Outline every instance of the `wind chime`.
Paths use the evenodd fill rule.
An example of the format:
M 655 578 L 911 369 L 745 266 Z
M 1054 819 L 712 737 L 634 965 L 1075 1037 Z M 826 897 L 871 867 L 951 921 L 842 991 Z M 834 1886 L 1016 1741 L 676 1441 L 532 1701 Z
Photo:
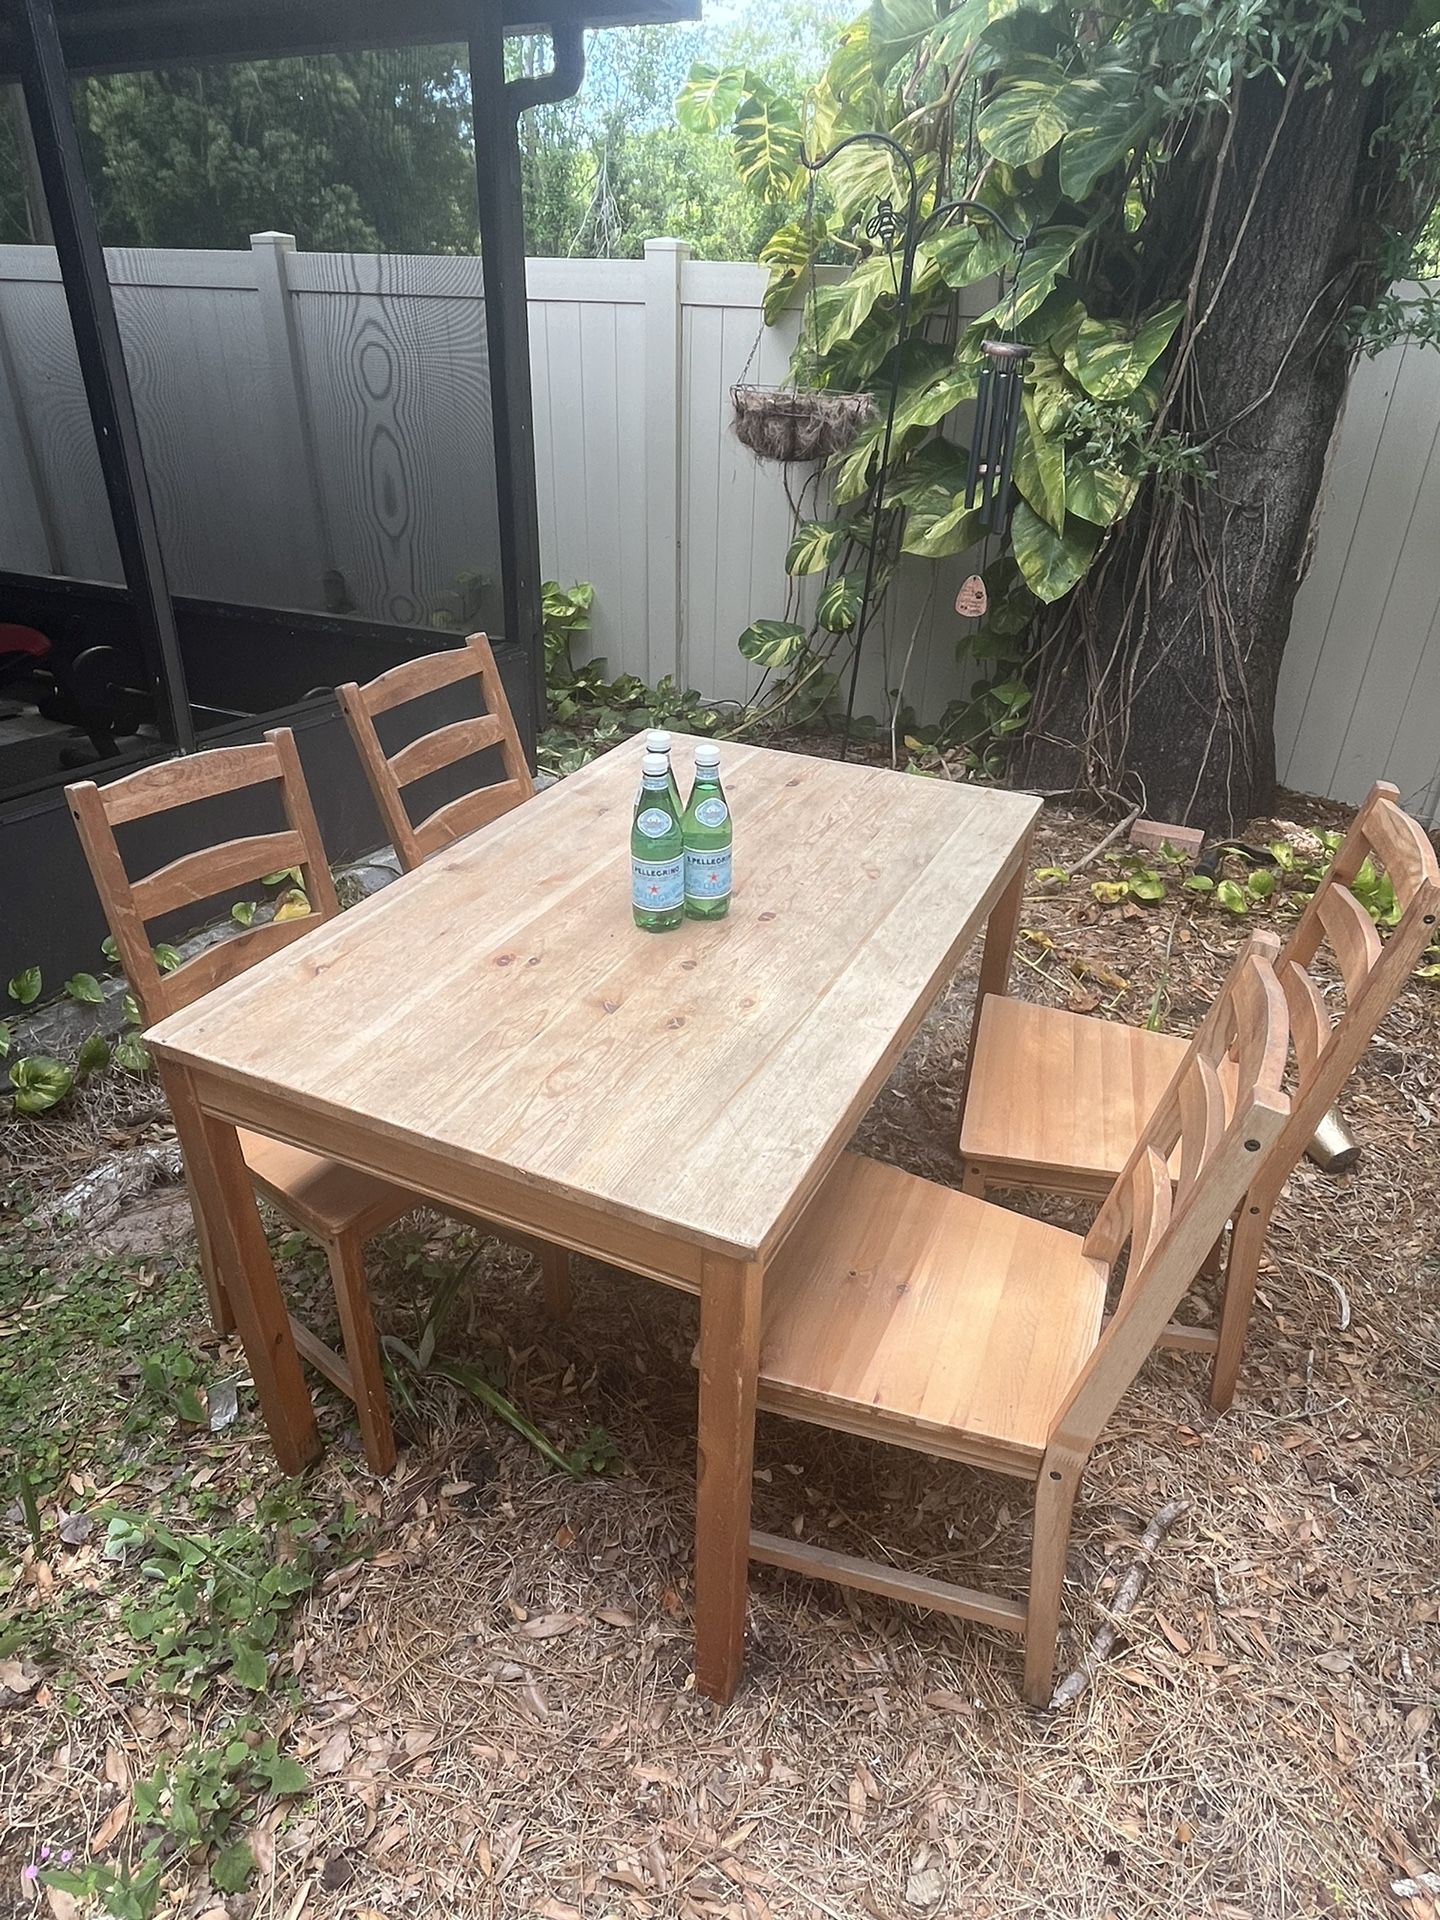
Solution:
M 892 254 L 898 240 L 901 266 L 895 290 L 898 331 L 879 452 L 869 494 L 870 527 L 861 600 L 856 623 L 841 759 L 848 753 L 862 648 L 870 616 L 905 346 L 907 341 L 916 252 L 925 234 L 941 220 L 957 214 L 995 224 L 1016 249 L 1009 332 L 1014 333 L 1019 279 L 1028 242 L 992 207 L 967 197 L 946 203 L 919 219 L 920 179 L 909 153 L 887 134 L 865 132 L 849 135 L 816 160 L 801 156 L 808 174 L 811 346 L 816 362 L 814 228 L 815 179 L 845 149 L 859 143 L 883 146 L 901 163 L 909 186 L 904 213 L 883 197 L 865 232 Z M 1012 463 L 1022 405 L 1024 372 L 1033 350 L 1009 338 L 984 340 L 967 481 L 966 509 L 980 508 L 980 523 L 988 534 L 1003 535 L 1009 524 Z M 874 412 L 870 396 L 747 387 L 743 382 L 732 390 L 738 437 L 761 457 L 786 460 L 817 459 L 848 445 Z M 969 577 L 956 600 L 957 611 L 972 619 L 986 612 L 986 592 L 980 575 Z

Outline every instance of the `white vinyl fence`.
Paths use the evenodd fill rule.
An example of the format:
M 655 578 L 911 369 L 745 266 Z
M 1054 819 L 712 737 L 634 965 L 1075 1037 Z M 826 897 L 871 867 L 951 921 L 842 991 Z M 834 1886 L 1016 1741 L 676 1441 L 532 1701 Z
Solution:
M 498 625 L 498 550 L 481 263 L 477 258 L 307 254 L 278 232 L 235 252 L 120 250 L 107 254 L 171 579 L 179 592 L 260 604 L 348 608 L 373 618 L 424 624 L 468 574 L 478 622 Z M 783 379 L 799 316 L 761 328 L 762 268 L 691 261 L 682 243 L 656 239 L 639 262 L 530 260 L 528 276 L 541 553 L 547 575 L 596 587 L 593 653 L 652 682 L 668 673 L 712 698 L 743 698 L 758 682 L 734 644 L 752 618 L 784 616 L 790 511 L 784 470 L 759 463 L 731 434 L 729 389 L 743 375 L 762 385 Z M 1406 346 L 1359 367 L 1336 448 L 1311 571 L 1301 591 L 1281 680 L 1277 729 L 1281 777 L 1290 785 L 1353 802 L 1378 774 L 1392 778 L 1428 819 L 1440 812 L 1440 353 Z M 117 579 L 118 562 L 55 258 L 47 248 L 0 247 L 0 568 Z M 862 679 L 861 709 L 878 713 L 903 674 L 905 699 L 929 719 L 962 690 L 953 600 L 966 563 L 905 564 Z
M 107 256 L 171 581 L 179 592 L 277 606 L 336 607 L 399 623 L 427 622 L 465 575 L 482 577 L 476 618 L 497 624 L 499 567 L 481 263 L 477 258 L 306 254 L 280 233 L 255 236 L 248 252 L 113 250 Z M 542 564 L 562 584 L 589 580 L 597 590 L 592 651 L 652 682 L 667 674 L 715 699 L 744 698 L 759 681 L 734 644 L 752 618 L 784 616 L 790 515 L 783 469 L 762 465 L 729 433 L 729 390 L 753 356 L 748 378 L 766 384 L 783 379 L 799 316 L 762 330 L 763 268 L 691 261 L 683 243 L 656 240 L 641 261 L 533 260 L 527 263 Z M 115 580 L 120 572 L 53 251 L 0 246 L 0 567 Z M 914 567 L 873 636 L 862 696 L 872 712 L 910 654 L 906 698 L 935 714 L 964 686 L 954 658 L 953 598 L 964 567 Z
M 1280 777 L 1289 786 L 1354 804 L 1379 776 L 1396 782 L 1410 807 L 1429 824 L 1440 824 L 1440 351 L 1407 343 L 1359 365 L 1353 377 L 1327 480 L 1310 571 L 1298 594 L 1278 691 L 1276 728 Z M 1424 291 L 1414 286 L 1397 289 L 1404 296 Z

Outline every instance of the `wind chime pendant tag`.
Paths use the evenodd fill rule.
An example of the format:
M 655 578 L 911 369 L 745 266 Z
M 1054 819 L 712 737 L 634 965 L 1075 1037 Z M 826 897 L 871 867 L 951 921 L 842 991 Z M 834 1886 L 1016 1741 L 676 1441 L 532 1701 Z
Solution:
M 955 612 L 965 618 L 981 618 L 988 611 L 988 596 L 984 580 L 977 574 L 971 574 L 964 581 L 955 599 Z

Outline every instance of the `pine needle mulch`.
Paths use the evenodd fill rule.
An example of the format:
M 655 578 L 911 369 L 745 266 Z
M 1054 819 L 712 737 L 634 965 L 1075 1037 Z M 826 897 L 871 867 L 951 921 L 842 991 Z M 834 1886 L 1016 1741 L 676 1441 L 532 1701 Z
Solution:
M 1201 1362 L 1157 1355 L 1125 1403 L 1087 1475 L 1072 1546 L 1060 1671 L 1082 1653 L 1158 1508 L 1186 1502 L 1110 1658 L 1076 1708 L 1054 1716 L 1021 1707 L 1015 1646 L 999 1635 L 754 1568 L 747 1681 L 721 1712 L 693 1692 L 689 1630 L 696 1306 L 647 1282 L 579 1264 L 574 1318 L 551 1328 L 521 1257 L 498 1249 L 480 1264 L 446 1345 L 502 1366 L 517 1402 L 563 1445 L 603 1426 L 624 1463 L 616 1475 L 576 1481 L 553 1472 L 524 1442 L 459 1398 L 425 1397 L 392 1482 L 374 1484 L 358 1461 L 347 1407 L 321 1399 L 329 1450 L 311 1497 L 370 1519 L 368 1552 L 327 1572 L 281 1649 L 266 1721 L 308 1768 L 313 1795 L 263 1811 L 249 1834 L 259 1870 L 251 1891 L 223 1897 L 196 1871 L 171 1874 L 162 1913 L 309 1920 L 433 1914 L 566 1920 L 810 1919 L 1245 1920 L 1440 1912 L 1418 1876 L 1439 1870 L 1440 1458 L 1436 1111 L 1440 1104 L 1440 989 L 1415 982 L 1353 1079 L 1344 1112 L 1364 1151 L 1357 1171 L 1335 1180 L 1302 1166 L 1278 1211 L 1238 1402 L 1227 1417 L 1209 1411 Z M 758 1524 L 977 1584 L 1023 1587 L 1029 1532 L 1024 1488 L 816 1429 L 762 1417 L 755 1479 Z M 46 1912 L 14 1866 L 44 1833 L 125 1852 L 124 1783 L 178 1743 L 176 1710 L 118 1682 L 98 1651 L 66 1702 L 57 1681 L 2 1709 L 0 1911 Z M 1204 907 L 1098 908 L 1085 877 L 1027 901 L 1015 992 L 1142 1022 L 1159 987 L 1166 1026 L 1188 1031 L 1221 978 L 1244 926 Z M 956 1094 L 973 982 L 962 976 L 926 1023 L 860 1132 L 866 1152 L 955 1183 Z M 1104 829 L 1053 812 L 1042 822 L 1034 863 L 1064 867 Z M 374 1263 L 379 1320 L 411 1312 L 415 1280 L 397 1241 Z M 48 1579 L 99 1578 L 83 1549 L 55 1557 Z M 242 1392 L 241 1434 L 252 1468 L 264 1442 Z M 1074 1223 L 1071 1203 L 996 1196 Z M 428 1222 L 438 1260 L 451 1230 Z

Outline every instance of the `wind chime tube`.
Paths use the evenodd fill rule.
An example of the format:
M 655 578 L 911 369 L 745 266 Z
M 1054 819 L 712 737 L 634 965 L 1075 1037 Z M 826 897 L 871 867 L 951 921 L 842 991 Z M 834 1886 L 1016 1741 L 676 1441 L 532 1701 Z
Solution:
M 1010 396 L 1009 369 L 1002 358 L 992 362 L 991 396 L 985 450 L 985 477 L 982 511 L 987 524 L 992 524 L 997 493 L 997 477 L 1003 454 Z
M 991 397 L 991 363 L 986 359 L 983 364 L 977 381 L 976 412 L 972 435 L 972 454 L 967 473 L 966 510 L 972 510 L 981 491 L 984 471 L 983 464 L 983 451 Z
M 997 480 L 992 498 L 990 522 L 992 530 L 999 531 L 1005 522 L 1015 443 L 1022 402 L 1021 384 L 1023 364 L 1017 362 L 1006 368 L 1006 404 L 1004 412 L 1005 430 Z

